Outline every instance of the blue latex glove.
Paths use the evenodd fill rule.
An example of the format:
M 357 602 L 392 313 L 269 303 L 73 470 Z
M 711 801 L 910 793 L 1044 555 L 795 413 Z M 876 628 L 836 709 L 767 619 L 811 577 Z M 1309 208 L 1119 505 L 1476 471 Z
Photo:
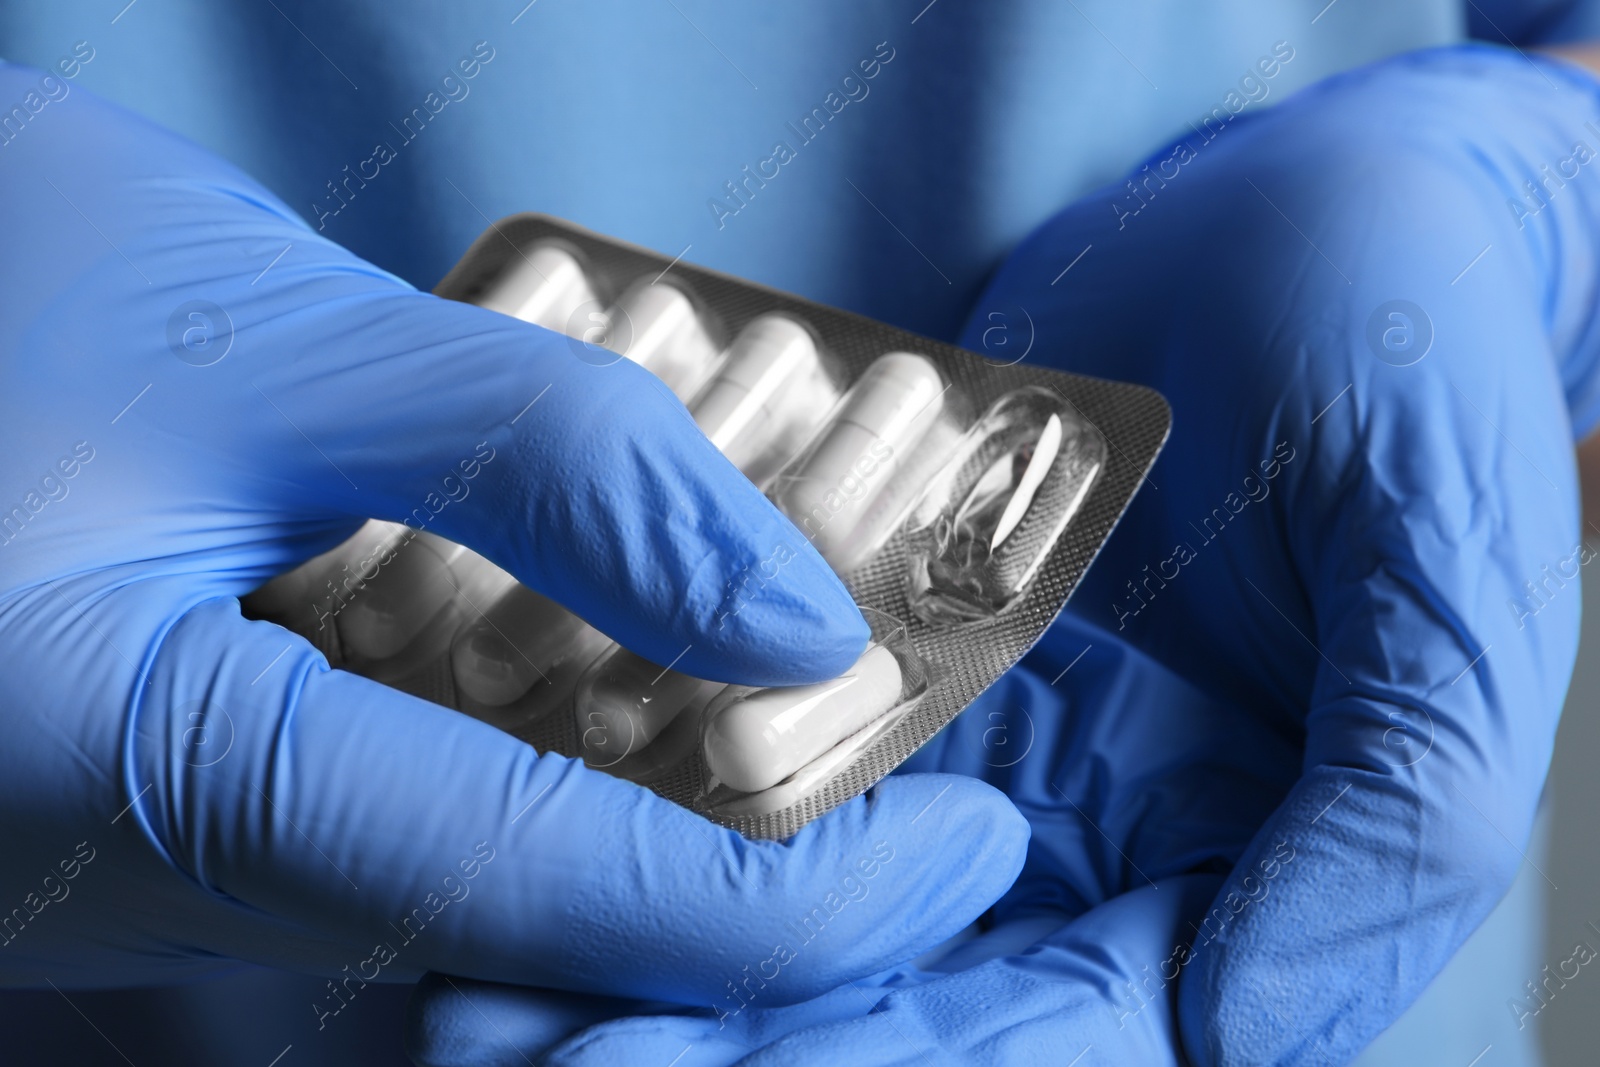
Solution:
M 936 965 L 891 973 L 870 997 L 846 988 L 807 1005 L 724 1020 L 706 1012 L 601 1022 L 551 1051 L 550 1063 L 634 1062 L 664 1053 L 687 1063 L 1344 1063 L 1408 1006 L 1509 887 L 1532 823 L 1576 646 L 1581 552 L 1573 446 L 1600 418 L 1595 264 L 1600 261 L 1600 90 L 1582 71 L 1477 46 L 1408 56 L 1333 80 L 1176 154 L 1168 147 L 1132 177 L 1073 206 L 1028 239 L 1000 270 L 968 324 L 968 347 L 1157 386 L 1174 404 L 1174 434 L 1152 476 L 1060 622 L 1026 663 L 907 767 L 975 773 L 1005 788 L 1035 829 L 1025 873 L 985 920 L 983 937 Z M 520 1009 L 551 1034 L 563 1029 L 562 1007 L 524 993 Z M 437 1025 L 446 997 L 420 999 L 417 1019 Z M 1543 166 L 1568 178 L 1524 199 Z
M 935 767 L 990 780 L 1010 793 L 1033 826 L 1032 852 L 1020 880 L 976 930 L 924 958 L 845 985 L 808 1003 L 773 1008 L 759 983 L 728 990 L 700 1011 L 576 998 L 486 983 L 424 981 L 414 996 L 407 1043 L 415 1059 L 428 1067 L 510 1067 L 530 1061 L 566 1067 L 655 1062 L 691 1067 L 732 1064 L 1065 1064 L 1090 1044 L 1108 1051 L 1083 1063 L 1171 1063 L 1177 1036 L 1160 972 L 1175 973 L 1174 952 L 1192 936 L 1186 922 L 1213 899 L 1230 856 L 1237 855 L 1279 794 L 1253 774 L 1245 752 L 1225 753 L 1209 766 L 1187 762 L 1190 751 L 1251 728 L 1247 715 L 1204 695 L 1117 640 L 1068 618 L 1054 628 L 1031 659 L 1036 666 L 1061 659 L 1056 687 L 1027 666 L 1012 670 L 906 765 L 908 769 Z M 1118 853 L 1135 848 L 1149 883 Z M 1234 790 L 1215 789 L 1218 771 L 1234 776 Z M 1127 744 L 1130 733 L 1164 743 Z
M 767 958 L 779 933 L 875 856 L 873 894 L 831 918 L 820 949 L 788 963 L 785 997 L 808 997 L 926 948 L 965 926 L 1012 881 L 1022 861 L 1027 827 L 1003 796 L 978 782 L 927 778 L 896 783 L 815 823 L 786 843 L 749 843 L 638 787 L 534 750 L 488 726 L 338 670 L 286 629 L 242 618 L 235 598 L 347 536 L 363 517 L 430 517 L 426 528 L 473 547 L 642 653 L 708 677 L 768 683 L 825 679 L 852 663 L 868 633 L 845 590 L 787 522 L 714 450 L 657 380 L 626 361 L 583 359 L 567 339 L 504 316 L 422 294 L 319 237 L 259 185 L 193 146 L 80 90 L 44 105 L 0 159 L 0 375 L 0 462 L 5 505 L 0 623 L 5 744 L 0 756 L 0 894 L 7 906 L 0 983 L 60 986 L 176 981 L 240 959 L 338 976 L 316 1017 L 333 1014 L 368 981 L 411 979 L 429 969 L 565 988 L 706 1003 L 745 965 Z M 712 623 L 730 577 L 783 542 L 796 553 L 783 578 L 723 626 Z M 62 82 L 0 66 L 0 100 L 59 94 Z

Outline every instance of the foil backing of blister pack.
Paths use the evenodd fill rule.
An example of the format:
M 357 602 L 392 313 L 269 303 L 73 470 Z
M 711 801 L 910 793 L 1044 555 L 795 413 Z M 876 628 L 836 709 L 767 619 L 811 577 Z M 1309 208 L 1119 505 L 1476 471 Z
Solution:
M 483 234 L 434 290 L 441 297 L 475 303 L 510 263 L 542 241 L 557 239 L 575 250 L 588 268 L 613 294 L 635 279 L 667 274 L 709 310 L 730 338 L 759 314 L 783 311 L 811 327 L 849 386 L 876 358 L 894 350 L 918 353 L 933 361 L 957 394 L 965 397 L 974 419 L 999 397 L 1029 385 L 1045 388 L 1061 398 L 1064 407 L 1098 430 L 1108 446 L 1103 466 L 1022 598 L 996 617 L 936 625 L 918 617 L 908 598 L 905 528 L 847 578 L 859 605 L 900 621 L 916 654 L 936 668 L 932 683 L 916 705 L 819 787 L 781 810 L 743 815 L 714 810 L 707 796 L 707 773 L 697 752 L 646 783 L 654 792 L 753 838 L 785 838 L 825 812 L 865 791 L 905 760 L 1023 656 L 1055 618 L 1146 476 L 1168 434 L 1171 413 L 1163 397 L 1146 387 L 1061 372 L 1026 364 L 1002 365 L 953 346 L 592 233 L 553 217 L 526 213 L 499 221 Z M 447 654 L 441 660 L 373 674 L 381 681 L 445 706 L 459 707 Z M 574 715 L 565 708 L 512 731 L 538 749 L 573 757 L 582 756 Z M 343 662 L 335 630 L 317 644 L 335 667 Z

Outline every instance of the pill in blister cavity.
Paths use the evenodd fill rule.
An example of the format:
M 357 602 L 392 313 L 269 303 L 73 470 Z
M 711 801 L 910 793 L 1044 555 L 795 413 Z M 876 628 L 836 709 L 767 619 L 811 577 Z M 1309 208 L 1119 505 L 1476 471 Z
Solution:
M 479 619 L 463 629 L 455 638 L 451 652 L 453 678 L 464 697 L 484 706 L 501 707 L 519 699 L 538 683 L 551 682 L 572 656 L 580 654 L 583 647 L 610 642 L 560 605 L 523 586 L 513 586 L 487 608 Z
M 737 791 L 752 793 L 774 786 L 892 708 L 899 701 L 903 675 L 893 652 L 881 645 L 872 645 L 848 672 L 830 681 L 805 686 L 756 689 L 729 687 L 708 706 L 703 745 L 707 769 L 719 780 Z
M 796 523 L 835 570 L 843 575 L 865 561 L 898 524 L 903 508 L 874 507 L 876 500 L 892 486 L 898 472 L 910 463 L 913 451 L 939 419 L 946 387 L 937 369 L 927 358 L 903 351 L 886 354 L 871 364 L 847 394 L 839 409 L 805 454 L 779 476 L 771 495 L 779 508 Z M 900 492 L 908 506 L 913 495 Z
M 580 740 L 587 762 L 605 766 L 644 749 L 695 701 L 707 699 L 725 686 L 665 669 L 619 646 L 592 664 L 579 681 L 574 697 Z
M 420 533 L 394 547 L 391 558 L 338 615 L 339 633 L 345 649 L 353 658 L 370 661 L 383 660 L 408 650 L 417 658 L 442 654 L 449 645 L 449 633 L 438 634 L 427 649 L 409 647 L 445 611 L 455 605 L 470 611 L 470 606 L 498 595 L 515 580 L 468 549 L 428 533 Z
M 668 282 L 640 282 L 627 289 L 611 312 L 606 346 L 655 373 L 680 399 L 688 400 L 704 384 L 721 351 L 694 302 L 678 287 Z
M 370 519 L 345 541 L 294 569 L 277 576 L 247 596 L 243 604 L 252 616 L 268 619 L 310 635 L 333 625 L 333 620 L 351 598 L 378 572 L 389 545 L 404 536 L 405 528 L 398 524 Z
M 1086 497 L 1105 461 L 1106 444 L 1099 430 L 1063 405 L 1058 395 L 1047 389 L 1028 387 L 1002 396 L 966 434 L 948 465 L 932 482 L 907 523 L 908 596 L 914 612 L 927 623 L 948 624 L 995 616 L 1019 601 Z
M 582 326 L 573 320 L 587 304 L 598 312 L 598 299 L 581 264 L 571 252 L 553 242 L 539 242 L 525 253 L 508 261 L 505 270 L 476 300 L 479 305 L 558 332 L 576 331 Z
M 837 395 L 824 367 L 812 333 L 789 316 L 771 312 L 750 322 L 735 338 L 717 374 L 697 398 L 692 408 L 695 420 L 717 448 L 756 485 L 764 484 L 804 443 L 833 406 Z

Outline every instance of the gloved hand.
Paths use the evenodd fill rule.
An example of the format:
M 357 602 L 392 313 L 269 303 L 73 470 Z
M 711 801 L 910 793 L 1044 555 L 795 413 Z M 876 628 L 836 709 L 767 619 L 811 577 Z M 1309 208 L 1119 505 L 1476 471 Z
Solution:
M 1248 762 L 1259 750 L 1222 751 L 1210 764 L 1189 762 L 1193 749 L 1253 728 L 1243 711 L 1209 698 L 1115 638 L 1068 616 L 1053 628 L 1025 666 L 1010 671 L 904 766 L 985 778 L 1007 791 L 1033 826 L 1032 852 L 1020 880 L 980 924 L 924 958 L 857 980 L 804 1004 L 769 1008 L 759 974 L 696 1011 L 553 994 L 493 983 L 427 979 L 414 992 L 407 1036 L 411 1056 L 426 1067 L 505 1067 L 530 1062 L 563 1067 L 675 1061 L 674 1067 L 844 1063 L 877 1065 L 1066 1063 L 1092 1045 L 1081 1063 L 1172 1063 L 1177 1039 L 1169 1005 L 1191 933 L 1187 923 L 1212 901 L 1230 856 L 1237 855 L 1279 795 Z M 1227 792 L 1215 788 L 1219 772 L 1237 784 Z M 1258 881 L 1251 888 L 1259 902 L 1271 892 Z M 1260 873 L 1269 888 L 1282 864 Z
M 336 976 L 315 1015 L 321 1026 L 368 982 L 413 979 L 426 970 L 705 1004 L 866 859 L 880 861 L 870 895 L 831 916 L 814 950 L 788 962 L 775 1000 L 808 997 L 934 944 L 966 925 L 1010 884 L 1022 862 L 1026 825 L 1000 794 L 977 782 L 934 778 L 894 782 L 780 843 L 749 843 L 638 787 L 534 750 L 491 727 L 338 670 L 286 629 L 241 618 L 236 597 L 346 537 L 367 516 L 402 521 L 424 507 L 430 530 L 472 547 L 638 651 L 711 678 L 769 683 L 825 679 L 854 661 L 868 633 L 846 592 L 795 530 L 715 451 L 659 382 L 627 361 L 584 360 L 564 336 L 420 292 L 319 237 L 275 198 L 225 163 L 134 116 L 52 81 L 49 104 L 5 148 L 1 163 L 0 462 L 0 658 L 6 743 L 0 754 L 1 983 L 61 987 L 173 981 L 242 960 Z M 728 579 L 784 542 L 795 552 L 781 579 L 722 626 L 712 624 Z M 0 66 L 0 99 L 21 99 L 39 86 L 39 72 Z
M 1034 826 L 1027 867 L 984 922 L 985 935 L 937 964 L 881 975 L 871 996 L 846 988 L 808 1005 L 721 1021 L 684 1013 L 600 1023 L 552 1050 L 550 1063 L 625 1062 L 692 1043 L 690 1063 L 1345 1063 L 1412 1002 L 1511 884 L 1536 810 L 1578 637 L 1580 545 L 1573 443 L 1600 422 L 1596 297 L 1600 188 L 1585 170 L 1600 154 L 1600 90 L 1586 74 L 1556 62 L 1475 46 L 1406 56 L 1323 83 L 1254 118 L 1214 124 L 1048 222 L 1006 261 L 968 322 L 968 347 L 1158 387 L 1174 405 L 1174 433 L 1153 473 L 1060 621 L 1027 662 L 906 767 L 977 773 L 1005 789 Z M 546 1042 L 594 1021 L 526 992 L 517 1004 Z M 437 1033 L 447 998 L 421 989 L 415 1017 Z M 985 937 L 1000 957 L 974 963 Z

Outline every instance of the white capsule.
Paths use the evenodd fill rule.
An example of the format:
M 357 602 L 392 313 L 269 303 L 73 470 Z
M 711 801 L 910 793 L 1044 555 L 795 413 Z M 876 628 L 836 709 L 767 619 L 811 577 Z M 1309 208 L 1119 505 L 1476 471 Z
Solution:
M 522 255 L 511 259 L 502 275 L 494 280 L 477 301 L 479 305 L 558 332 L 567 332 L 577 329 L 573 319 L 586 304 L 598 307 L 598 299 L 581 265 L 575 257 L 558 244 L 542 241 Z
M 354 658 L 371 661 L 384 660 L 406 650 L 439 614 L 456 604 L 470 611 L 470 605 L 487 602 L 515 581 L 508 574 L 470 550 L 424 531 L 393 549 L 392 557 L 338 615 L 339 633 L 346 651 Z M 438 647 L 412 650 L 414 659 L 421 660 L 444 652 L 449 635 L 439 635 Z
M 618 645 L 593 664 L 579 682 L 574 699 L 580 738 L 587 759 L 592 763 L 610 764 L 644 748 L 697 699 L 705 700 L 725 686 L 721 683 L 709 682 L 662 668 Z
M 771 312 L 752 321 L 735 337 L 724 363 L 693 405 L 694 419 L 715 446 L 756 484 L 763 484 L 804 443 L 834 404 L 836 396 L 809 331 L 787 315 Z
M 805 532 L 819 552 L 841 575 L 857 567 L 886 538 L 912 495 L 902 487 L 892 490 L 894 507 L 873 506 L 892 485 L 899 470 L 910 463 L 913 452 L 942 413 L 945 386 L 936 367 L 922 355 L 894 351 L 877 359 L 848 392 L 839 410 L 796 469 L 781 476 L 772 496 L 778 507 Z
M 663 282 L 640 282 L 629 288 L 611 311 L 607 346 L 646 368 L 663 381 L 680 399 L 687 400 L 703 385 L 714 366 L 720 350 L 704 324 L 694 303 L 677 286 Z
M 376 574 L 384 546 L 404 536 L 404 528 L 397 524 L 370 519 L 344 542 L 268 582 L 244 599 L 252 615 L 276 621 L 300 633 L 309 633 L 329 625 L 347 601 L 365 582 Z
M 317 603 L 329 599 L 323 585 L 354 559 L 350 554 L 341 552 L 342 545 L 328 553 L 324 553 L 270 580 L 244 598 L 243 603 L 252 616 L 271 620 L 299 629 L 308 621 L 308 613 Z
M 513 586 L 456 636 L 451 649 L 453 678 L 464 696 L 487 707 L 500 707 L 514 702 L 541 681 L 550 681 L 562 665 L 585 645 L 593 645 L 594 630 L 560 605 L 521 585 Z M 600 636 L 600 644 L 610 643 Z
M 902 674 L 893 653 L 881 645 L 872 645 L 849 671 L 834 680 L 811 685 L 753 690 L 732 686 L 708 708 L 704 747 L 707 767 L 718 780 L 741 792 L 754 793 L 776 785 L 894 707 L 902 689 Z

